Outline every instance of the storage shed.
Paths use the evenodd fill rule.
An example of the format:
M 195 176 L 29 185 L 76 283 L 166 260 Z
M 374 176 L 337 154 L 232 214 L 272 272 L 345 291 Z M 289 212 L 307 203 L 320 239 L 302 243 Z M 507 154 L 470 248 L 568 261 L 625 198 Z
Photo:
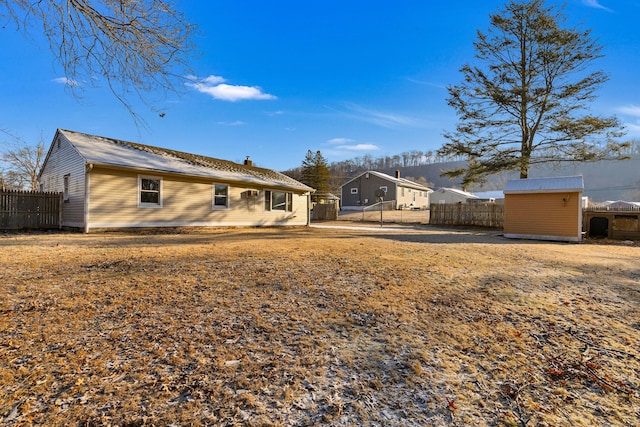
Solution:
M 582 194 L 584 187 L 582 175 L 565 177 L 527 179 L 507 181 L 504 190 L 504 236 L 508 238 L 517 238 L 560 241 L 582 241 Z

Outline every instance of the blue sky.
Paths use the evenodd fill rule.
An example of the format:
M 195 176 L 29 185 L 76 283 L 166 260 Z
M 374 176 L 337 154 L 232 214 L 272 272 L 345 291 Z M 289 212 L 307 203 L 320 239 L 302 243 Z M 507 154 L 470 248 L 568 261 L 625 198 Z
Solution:
M 415 150 L 436 150 L 444 143 L 443 132 L 454 128 L 456 118 L 452 109 L 446 105 L 446 86 L 461 82 L 460 66 L 473 60 L 473 43 L 477 30 L 487 31 L 489 16 L 506 2 L 493 0 L 445 2 L 419 0 L 377 1 L 237 1 L 187 1 L 177 2 L 198 29 L 195 41 L 200 55 L 191 63 L 192 74 L 185 77 L 184 92 L 158 101 L 154 107 L 164 112 L 164 117 L 142 105 L 133 106 L 146 122 L 146 127 L 137 126 L 122 105 L 103 87 L 82 87 L 81 99 L 76 99 L 64 85 L 65 78 L 42 37 L 34 31 L 27 38 L 6 20 L 0 27 L 0 47 L 3 59 L 0 69 L 0 128 L 29 142 L 51 141 L 57 127 L 185 151 L 240 162 L 249 155 L 257 165 L 278 170 L 299 167 L 308 149 L 321 151 L 330 162 L 368 155 L 377 157 Z M 598 115 L 617 115 L 627 127 L 627 138 L 640 138 L 640 31 L 636 30 L 640 13 L 640 0 L 568 0 L 565 11 L 570 24 L 588 28 L 604 47 L 605 57 L 594 64 L 611 76 L 590 108 Z M 10 140 L 0 133 L 0 144 Z

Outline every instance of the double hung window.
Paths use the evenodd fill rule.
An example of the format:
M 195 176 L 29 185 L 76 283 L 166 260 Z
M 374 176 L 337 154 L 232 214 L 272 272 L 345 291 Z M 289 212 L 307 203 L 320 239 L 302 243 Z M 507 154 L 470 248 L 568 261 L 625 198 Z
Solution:
M 289 192 L 277 191 L 273 191 L 267 190 L 264 192 L 265 196 L 265 210 L 270 211 L 281 211 L 292 212 L 293 198 L 293 194 Z
M 139 207 L 162 207 L 162 199 L 161 195 L 162 187 L 162 179 L 158 177 L 154 177 L 140 176 L 138 180 L 139 182 Z
M 229 185 L 214 184 L 213 189 L 213 209 L 227 209 L 229 206 Z

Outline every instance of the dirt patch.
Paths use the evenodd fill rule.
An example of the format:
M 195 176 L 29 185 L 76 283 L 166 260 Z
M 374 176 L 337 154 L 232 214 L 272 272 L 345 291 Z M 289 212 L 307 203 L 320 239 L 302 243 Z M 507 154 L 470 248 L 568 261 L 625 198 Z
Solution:
M 0 416 L 5 425 L 339 425 L 552 425 L 556 426 L 635 425 L 640 417 L 640 248 L 634 245 L 570 244 L 506 240 L 491 232 L 422 228 L 378 231 L 318 228 L 191 230 L 159 234 L 5 234 L 0 240 Z

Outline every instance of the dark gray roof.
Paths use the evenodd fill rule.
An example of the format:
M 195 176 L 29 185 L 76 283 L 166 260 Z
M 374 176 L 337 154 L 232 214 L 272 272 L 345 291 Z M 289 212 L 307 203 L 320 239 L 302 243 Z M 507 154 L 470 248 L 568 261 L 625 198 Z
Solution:
M 343 187 L 356 179 L 361 176 L 365 174 L 372 174 L 390 182 L 392 182 L 398 185 L 408 188 L 416 189 L 417 190 L 431 192 L 432 190 L 425 186 L 409 180 L 402 178 L 397 178 L 387 174 L 376 171 L 367 171 L 359 174 L 355 176 L 350 179 L 344 184 L 340 186 Z

